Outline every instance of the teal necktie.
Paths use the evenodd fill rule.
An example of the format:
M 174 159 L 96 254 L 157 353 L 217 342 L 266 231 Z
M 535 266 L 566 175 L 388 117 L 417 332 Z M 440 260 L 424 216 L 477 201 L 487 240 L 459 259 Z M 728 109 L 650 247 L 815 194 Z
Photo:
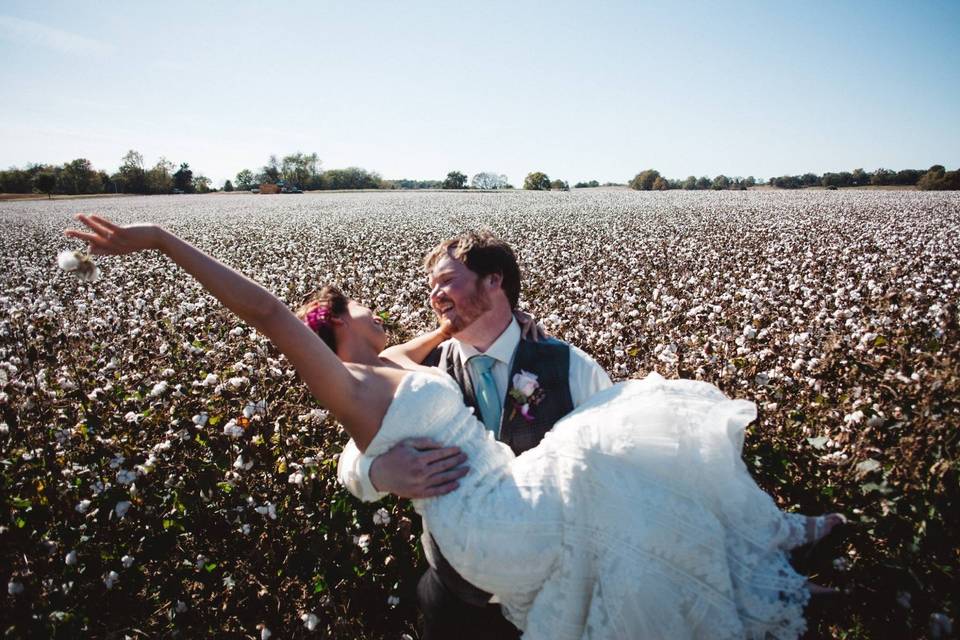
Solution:
M 468 363 L 472 366 L 473 374 L 473 384 L 476 399 L 483 423 L 496 436 L 499 432 L 502 409 L 498 391 L 493 375 L 492 369 L 496 362 L 494 358 L 484 355 L 478 355 L 470 358 Z

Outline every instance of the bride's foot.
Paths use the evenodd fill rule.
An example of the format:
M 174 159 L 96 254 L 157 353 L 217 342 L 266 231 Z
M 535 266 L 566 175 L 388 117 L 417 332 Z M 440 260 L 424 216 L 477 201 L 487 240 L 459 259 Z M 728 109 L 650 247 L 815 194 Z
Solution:
M 807 517 L 805 525 L 805 534 L 803 544 L 810 544 L 815 543 L 827 535 L 837 526 L 842 524 L 846 524 L 847 520 L 843 514 L 837 513 L 831 513 L 822 516 L 812 517 Z

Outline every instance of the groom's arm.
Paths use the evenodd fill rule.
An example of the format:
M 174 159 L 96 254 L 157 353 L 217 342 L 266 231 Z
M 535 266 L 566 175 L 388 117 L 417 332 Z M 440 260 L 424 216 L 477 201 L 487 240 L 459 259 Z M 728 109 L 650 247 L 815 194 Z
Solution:
M 465 466 L 466 456 L 458 447 L 445 447 L 428 438 L 413 438 L 399 443 L 382 455 L 372 458 L 363 455 L 352 440 L 348 442 L 340 456 L 338 467 L 338 481 L 354 496 L 366 502 L 377 501 L 389 493 L 405 498 L 417 499 L 443 495 L 457 488 L 459 479 L 469 472 L 469 467 Z
M 596 393 L 611 387 L 612 383 L 609 376 L 595 360 L 579 348 L 569 344 L 570 357 L 569 372 L 569 385 L 572 401 L 575 408 L 580 406 Z

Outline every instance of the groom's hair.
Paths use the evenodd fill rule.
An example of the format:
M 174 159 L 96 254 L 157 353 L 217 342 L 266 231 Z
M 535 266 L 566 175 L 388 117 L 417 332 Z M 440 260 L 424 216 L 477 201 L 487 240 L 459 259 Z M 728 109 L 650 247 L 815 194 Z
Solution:
M 520 294 L 521 284 L 520 272 L 516 256 L 510 245 L 490 231 L 486 230 L 475 231 L 471 230 L 453 238 L 447 239 L 436 246 L 424 257 L 424 267 L 429 273 L 443 256 L 448 255 L 460 261 L 480 278 L 493 274 L 501 274 L 501 287 L 513 309 L 517 308 Z

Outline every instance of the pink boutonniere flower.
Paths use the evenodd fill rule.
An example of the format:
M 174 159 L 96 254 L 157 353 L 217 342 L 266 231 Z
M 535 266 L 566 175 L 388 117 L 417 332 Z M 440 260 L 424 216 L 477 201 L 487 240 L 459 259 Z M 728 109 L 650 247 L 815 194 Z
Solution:
M 528 422 L 533 422 L 534 416 L 531 412 L 531 407 L 535 406 L 540 403 L 545 395 L 539 384 L 537 375 L 522 370 L 513 376 L 513 386 L 508 393 L 514 402 L 513 412 L 510 416 L 511 420 L 518 412 Z

